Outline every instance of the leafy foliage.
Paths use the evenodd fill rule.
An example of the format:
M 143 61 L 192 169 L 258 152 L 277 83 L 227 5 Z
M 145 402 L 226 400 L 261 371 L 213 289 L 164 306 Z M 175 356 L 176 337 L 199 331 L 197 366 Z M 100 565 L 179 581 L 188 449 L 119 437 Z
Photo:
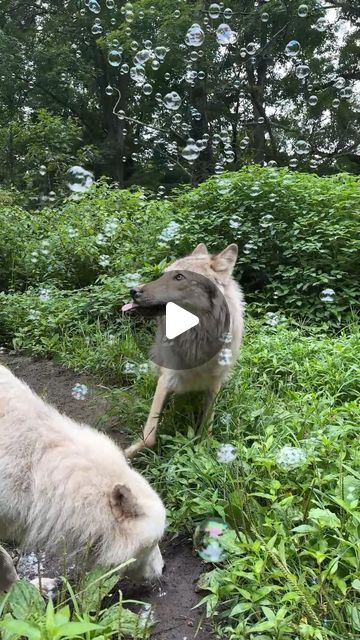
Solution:
M 140 617 L 125 607 L 120 591 L 117 603 L 105 608 L 101 604 L 110 591 L 115 589 L 119 578 L 114 570 L 107 573 L 96 571 L 88 574 L 81 584 L 79 592 L 75 594 L 72 588 L 65 579 L 65 583 L 69 590 L 69 596 L 66 600 L 64 594 L 59 596 L 59 601 L 55 606 L 52 599 L 46 603 L 36 588 L 28 582 L 22 581 L 16 582 L 0 604 L 2 615 L 0 622 L 1 635 L 4 640 L 16 640 L 21 637 L 30 640 L 53 640 L 77 638 L 83 638 L 95 640 L 110 640 L 115 635 L 120 639 L 125 637 L 140 638 L 147 638 L 149 634 L 149 627 L 143 623 Z

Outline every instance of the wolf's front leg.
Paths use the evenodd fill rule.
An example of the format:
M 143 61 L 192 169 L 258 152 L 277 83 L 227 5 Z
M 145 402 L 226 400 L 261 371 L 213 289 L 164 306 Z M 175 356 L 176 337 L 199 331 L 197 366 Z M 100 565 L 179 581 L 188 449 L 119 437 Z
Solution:
M 154 446 L 156 441 L 156 436 L 160 415 L 168 394 L 169 392 L 164 380 L 161 376 L 158 381 L 155 393 L 148 418 L 143 432 L 143 436 L 135 443 L 126 449 L 125 453 L 128 459 L 133 458 L 137 453 L 145 448 L 150 448 Z
M 201 437 L 203 437 L 207 434 L 211 434 L 214 417 L 216 399 L 221 387 L 221 382 L 218 380 L 214 380 L 212 386 L 206 391 L 205 396 L 202 417 L 199 430 Z

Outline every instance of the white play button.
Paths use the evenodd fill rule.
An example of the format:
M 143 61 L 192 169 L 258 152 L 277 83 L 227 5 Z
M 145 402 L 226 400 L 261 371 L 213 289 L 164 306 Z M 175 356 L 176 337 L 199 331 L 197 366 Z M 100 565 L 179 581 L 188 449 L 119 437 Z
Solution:
M 199 324 L 199 318 L 181 307 L 174 303 L 170 302 L 166 304 L 166 337 L 170 340 L 189 330 L 198 324 Z

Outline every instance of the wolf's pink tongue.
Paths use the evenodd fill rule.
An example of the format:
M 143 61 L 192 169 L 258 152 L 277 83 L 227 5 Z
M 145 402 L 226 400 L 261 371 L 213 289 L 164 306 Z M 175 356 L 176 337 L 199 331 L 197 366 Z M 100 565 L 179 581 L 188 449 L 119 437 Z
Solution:
M 122 306 L 121 311 L 124 312 L 124 313 L 129 311 L 138 307 L 139 305 L 133 302 L 131 302 Z

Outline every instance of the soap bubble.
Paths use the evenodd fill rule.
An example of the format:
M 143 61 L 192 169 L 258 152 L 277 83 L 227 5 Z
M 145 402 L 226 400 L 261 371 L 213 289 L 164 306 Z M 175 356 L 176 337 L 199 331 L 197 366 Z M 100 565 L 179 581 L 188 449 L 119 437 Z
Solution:
M 222 444 L 219 448 L 217 452 L 217 460 L 222 464 L 228 464 L 232 462 L 236 459 L 236 449 L 233 445 L 229 444 Z
M 233 12 L 231 8 L 226 8 L 223 13 L 224 17 L 226 20 L 230 20 L 233 14 Z
M 181 154 L 188 162 L 193 162 L 199 157 L 200 151 L 196 145 L 196 144 L 192 142 L 188 142 L 187 144 L 182 151 Z
M 42 176 L 46 175 L 47 170 L 45 165 L 41 165 L 39 168 L 39 174 Z
M 314 26 L 314 28 L 320 32 L 324 32 L 326 30 L 327 26 L 327 22 L 326 18 L 322 17 L 320 17 L 317 21 Z
M 159 46 L 154 49 L 155 56 L 161 61 L 163 61 L 166 55 L 167 51 L 166 47 L 162 46 Z
M 144 68 L 140 65 L 136 65 L 130 68 L 130 75 L 131 79 L 135 81 L 138 86 L 142 86 L 145 82 L 146 79 L 145 72 Z
M 108 85 L 105 90 L 106 95 L 110 96 L 113 95 L 114 91 L 112 86 L 110 85 Z
M 153 89 L 152 85 L 150 83 L 146 83 L 142 85 L 142 90 L 145 95 L 150 95 L 152 93 Z
M 310 153 L 311 147 L 311 145 L 307 142 L 303 140 L 300 140 L 296 142 L 295 147 L 295 152 L 299 155 L 306 155 Z
M 231 365 L 233 357 L 231 349 L 225 348 L 220 351 L 218 358 L 218 363 L 223 366 Z
M 351 87 L 344 87 L 340 92 L 340 97 L 344 99 L 349 99 L 352 95 L 352 91 Z
M 298 13 L 299 17 L 306 17 L 308 14 L 309 9 L 307 5 L 303 4 L 300 4 L 298 8 Z
M 108 53 L 108 61 L 110 65 L 116 67 L 120 66 L 121 62 L 121 52 L 117 49 L 111 49 Z
M 299 42 L 296 40 L 292 40 L 286 45 L 285 50 L 285 55 L 288 57 L 294 57 L 298 55 L 301 50 L 301 46 Z
M 169 110 L 175 111 L 178 110 L 181 105 L 181 98 L 177 92 L 173 91 L 165 95 L 163 102 L 166 108 Z
M 331 288 L 327 288 L 323 290 L 322 289 L 320 296 L 320 300 L 323 302 L 328 302 L 332 303 L 334 301 L 335 291 Z
M 211 4 L 209 7 L 208 13 L 209 11 L 209 15 L 212 19 L 216 19 L 219 17 L 221 10 L 220 5 L 215 3 Z
M 249 55 L 253 55 L 256 52 L 257 46 L 254 42 L 249 42 L 246 47 L 246 51 Z
M 92 185 L 94 181 L 94 177 L 93 173 L 87 170 L 80 166 L 72 166 L 68 171 L 66 176 L 67 180 L 67 185 L 70 190 L 75 193 L 81 193 L 87 191 Z
M 215 563 L 224 560 L 226 556 L 226 552 L 223 546 L 222 537 L 225 532 L 229 530 L 227 523 L 216 518 L 209 518 L 199 525 L 196 528 L 194 535 L 194 545 L 199 556 L 205 561 Z
M 114 0 L 106 0 L 106 7 L 110 9 L 113 9 L 115 5 L 115 4 Z
M 144 64 L 149 60 L 151 56 L 151 52 L 147 49 L 142 49 L 144 50 L 139 51 L 135 57 L 134 60 L 135 64 L 139 65 L 143 65 Z
M 71 394 L 74 399 L 79 400 L 85 400 L 85 398 L 88 392 L 88 386 L 84 384 L 76 383 L 74 387 L 72 388 L 72 392 Z
M 218 26 L 216 33 L 216 38 L 218 43 L 222 45 L 235 44 L 237 37 L 237 33 L 233 32 L 230 26 L 224 23 Z
M 103 28 L 100 23 L 94 23 L 94 24 L 91 29 L 92 34 L 94 35 L 98 35 L 102 33 L 103 32 Z
M 290 469 L 295 468 L 301 465 L 306 462 L 307 456 L 306 451 L 301 448 L 289 446 L 283 446 L 277 453 L 275 458 L 278 465 L 286 469 Z
M 267 23 L 269 19 L 269 14 L 267 12 L 263 12 L 261 15 L 261 21 L 265 23 Z
M 315 106 L 318 102 L 318 97 L 315 95 L 311 95 L 308 100 L 308 101 L 311 106 Z
M 195 22 L 189 29 L 186 34 L 185 41 L 186 45 L 198 47 L 202 45 L 203 41 L 204 41 L 205 35 L 200 25 Z
M 346 82 L 345 78 L 341 77 L 338 77 L 335 82 L 334 85 L 337 89 L 341 89 L 345 86 Z
M 310 72 L 310 70 L 309 66 L 304 64 L 301 64 L 295 67 L 295 74 L 298 78 L 302 79 L 308 76 Z
M 90 0 L 88 4 L 88 6 L 89 10 L 96 14 L 100 13 L 101 9 L 100 4 L 96 1 L 98 0 Z
M 332 105 L 334 108 L 338 108 L 340 104 L 340 100 L 337 98 L 335 98 L 334 100 L 333 98 Z

